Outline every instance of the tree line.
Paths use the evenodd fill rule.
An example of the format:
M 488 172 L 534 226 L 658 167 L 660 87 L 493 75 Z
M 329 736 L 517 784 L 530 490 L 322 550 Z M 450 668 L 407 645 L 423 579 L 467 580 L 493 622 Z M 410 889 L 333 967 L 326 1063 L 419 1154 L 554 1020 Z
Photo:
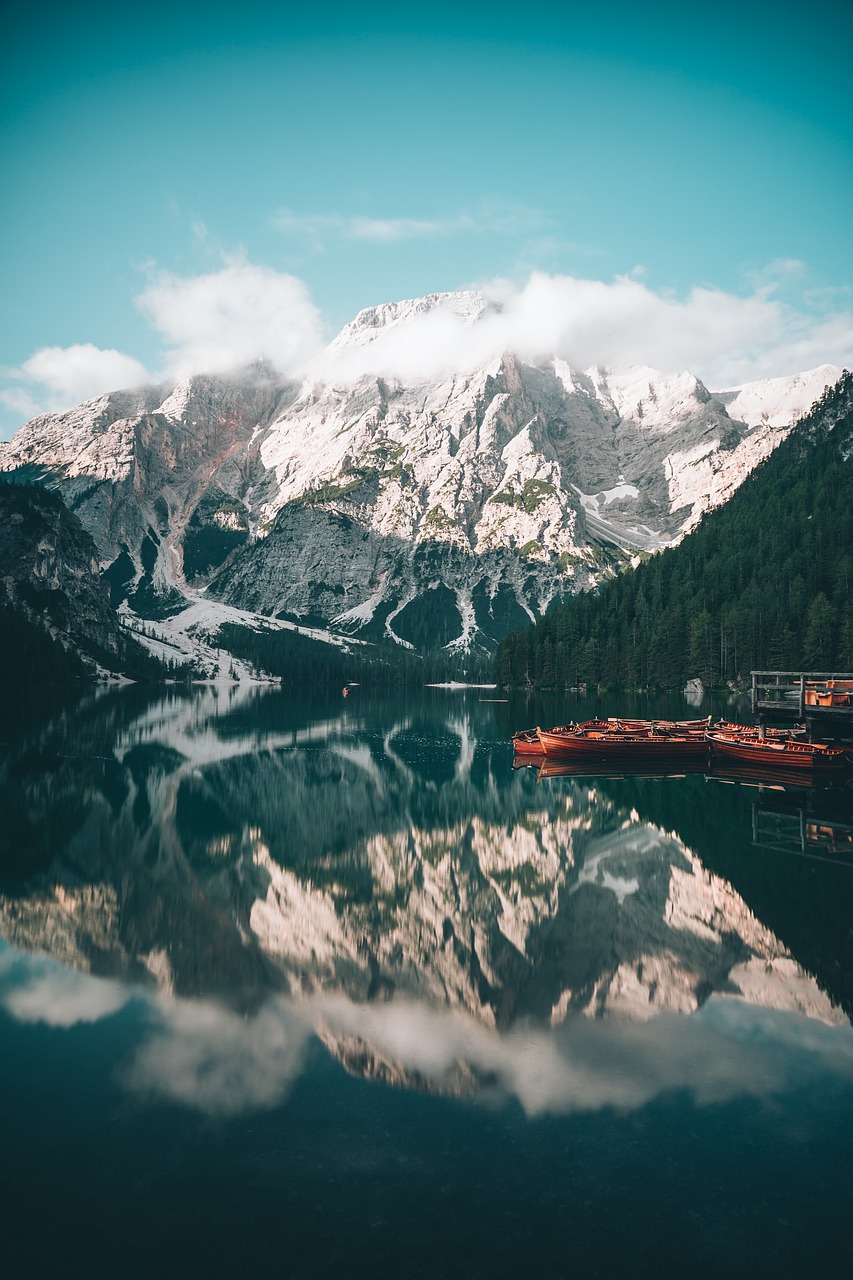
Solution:
M 214 642 L 231 654 L 245 661 L 260 674 L 268 674 L 279 678 L 284 684 L 301 685 L 332 684 L 353 681 L 372 685 L 397 686 L 465 679 L 473 681 L 489 679 L 491 675 L 491 657 L 486 654 L 461 656 L 439 649 L 422 655 L 392 644 L 366 645 L 353 644 L 350 651 L 306 636 L 298 630 L 255 629 L 227 622 L 219 626 Z

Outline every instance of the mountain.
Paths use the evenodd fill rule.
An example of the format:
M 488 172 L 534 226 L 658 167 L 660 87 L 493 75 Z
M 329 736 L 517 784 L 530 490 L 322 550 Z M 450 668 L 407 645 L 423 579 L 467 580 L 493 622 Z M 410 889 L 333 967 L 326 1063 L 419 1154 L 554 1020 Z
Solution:
M 412 359 L 450 319 L 483 351 L 494 306 L 474 292 L 373 307 L 356 317 L 296 383 L 260 364 L 231 379 L 196 376 L 174 385 L 106 395 L 65 413 L 43 415 L 24 426 L 0 452 L 0 469 L 56 487 L 95 539 L 116 605 L 147 620 L 173 644 L 184 645 L 191 625 L 215 642 L 223 622 L 314 630 L 314 638 L 343 645 L 350 637 L 417 650 L 490 651 L 508 630 L 542 616 L 551 602 L 595 585 L 637 556 L 679 541 L 709 507 L 724 502 L 839 373 L 831 367 L 715 393 L 690 374 L 666 375 L 648 368 L 574 370 L 557 357 L 524 360 L 510 353 L 444 360 L 445 371 L 435 375 Z
M 853 671 L 853 374 L 845 371 L 787 436 L 783 444 L 752 473 L 725 505 L 711 512 L 679 545 L 604 586 L 599 594 L 565 601 L 534 627 L 508 636 L 497 651 L 496 670 L 500 684 L 568 685 L 577 682 L 682 687 L 688 678 L 699 677 L 707 686 L 736 681 L 754 670 Z
M 30 675 L 81 676 L 98 666 L 119 670 L 130 654 L 101 576 L 97 549 L 91 537 L 57 495 L 39 487 L 0 482 L 0 644 L 4 653 L 4 677 Z

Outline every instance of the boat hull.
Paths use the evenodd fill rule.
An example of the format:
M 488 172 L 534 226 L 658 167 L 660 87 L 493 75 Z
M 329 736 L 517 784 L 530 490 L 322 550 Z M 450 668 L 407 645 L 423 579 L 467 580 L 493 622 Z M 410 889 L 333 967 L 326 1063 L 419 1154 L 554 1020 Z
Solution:
M 789 771 L 793 773 L 834 773 L 843 771 L 847 764 L 844 750 L 789 740 L 763 740 L 759 738 L 727 737 L 721 734 L 708 733 L 708 738 L 714 759 L 766 769 Z
M 553 734 L 541 729 L 538 735 L 547 759 L 604 760 L 620 760 L 642 762 L 666 759 L 706 759 L 710 750 L 703 733 L 690 736 L 636 736 L 618 733 L 586 734 Z

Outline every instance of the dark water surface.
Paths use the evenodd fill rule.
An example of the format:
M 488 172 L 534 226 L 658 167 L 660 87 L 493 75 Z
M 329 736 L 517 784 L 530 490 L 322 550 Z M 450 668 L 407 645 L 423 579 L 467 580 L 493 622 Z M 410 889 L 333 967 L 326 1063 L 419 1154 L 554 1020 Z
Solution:
M 8 1274 L 344 1276 L 775 1276 L 852 1273 L 850 1147 L 853 1131 L 853 795 L 847 785 L 818 791 L 710 774 L 539 777 L 537 769 L 512 769 L 511 730 L 591 714 L 694 715 L 681 698 L 499 703 L 488 689 L 301 694 L 222 687 L 157 693 L 134 688 L 85 696 L 37 689 L 0 692 L 0 1231 Z

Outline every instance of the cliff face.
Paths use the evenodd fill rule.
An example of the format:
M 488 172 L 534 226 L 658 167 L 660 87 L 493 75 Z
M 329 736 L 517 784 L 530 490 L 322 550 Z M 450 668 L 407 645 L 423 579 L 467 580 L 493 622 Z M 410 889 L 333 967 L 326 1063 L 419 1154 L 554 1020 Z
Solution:
M 777 403 L 754 423 L 731 417 L 724 404 L 691 375 L 666 378 L 651 369 L 574 371 L 557 359 L 533 366 L 507 354 L 483 369 L 428 384 L 405 385 L 367 377 L 348 389 L 309 382 L 266 434 L 259 453 L 267 475 L 254 492 L 260 536 L 213 579 L 209 594 L 233 606 L 318 619 L 342 629 L 411 643 L 425 600 L 440 624 L 439 642 L 464 648 L 497 639 L 510 627 L 542 614 L 553 598 L 590 587 L 637 552 L 650 552 L 679 539 L 710 505 L 724 500 L 791 427 Z M 808 381 L 803 400 L 823 389 L 822 374 Z M 440 601 L 434 593 L 440 584 L 450 593 Z M 770 389 L 755 401 L 770 405 Z
M 11 440 L 0 462 L 2 469 L 55 487 L 95 539 L 102 565 L 113 566 L 112 579 L 127 595 L 139 590 L 139 611 L 144 613 L 152 591 L 167 599 L 184 580 L 182 552 L 186 526 L 200 505 L 190 538 L 211 523 L 216 528 L 219 504 L 246 488 L 256 452 L 250 439 L 281 400 L 282 384 L 268 369 L 261 367 L 249 371 L 244 379 L 194 378 L 180 385 L 109 394 L 62 414 L 47 414 L 33 420 Z M 224 488 L 212 484 L 215 475 Z M 196 575 L 194 560 L 189 577 Z
M 283 382 L 261 365 L 236 378 L 193 377 L 176 386 L 109 395 L 64 414 L 44 415 L 25 426 L 3 451 L 0 467 L 55 485 L 95 540 L 115 596 L 149 619 L 179 613 L 198 589 L 227 606 L 419 648 L 492 646 L 506 631 L 542 614 L 553 598 L 590 587 L 635 556 L 679 540 L 708 507 L 723 502 L 840 371 L 829 368 L 714 394 L 690 373 L 670 375 L 646 368 L 576 370 L 554 356 L 531 361 L 506 353 L 454 372 L 394 376 L 366 371 L 411 323 L 423 323 L 449 309 L 472 330 L 489 319 L 479 295 L 465 293 L 373 308 L 348 325 L 300 384 Z
M 35 486 L 22 486 L 0 482 L 0 603 L 9 621 L 10 615 L 58 642 L 64 650 L 113 665 L 118 663 L 123 644 L 116 615 L 110 606 L 107 588 L 101 579 L 98 552 L 93 540 L 57 495 Z M 5 655 L 6 668 L 18 669 L 21 654 Z

